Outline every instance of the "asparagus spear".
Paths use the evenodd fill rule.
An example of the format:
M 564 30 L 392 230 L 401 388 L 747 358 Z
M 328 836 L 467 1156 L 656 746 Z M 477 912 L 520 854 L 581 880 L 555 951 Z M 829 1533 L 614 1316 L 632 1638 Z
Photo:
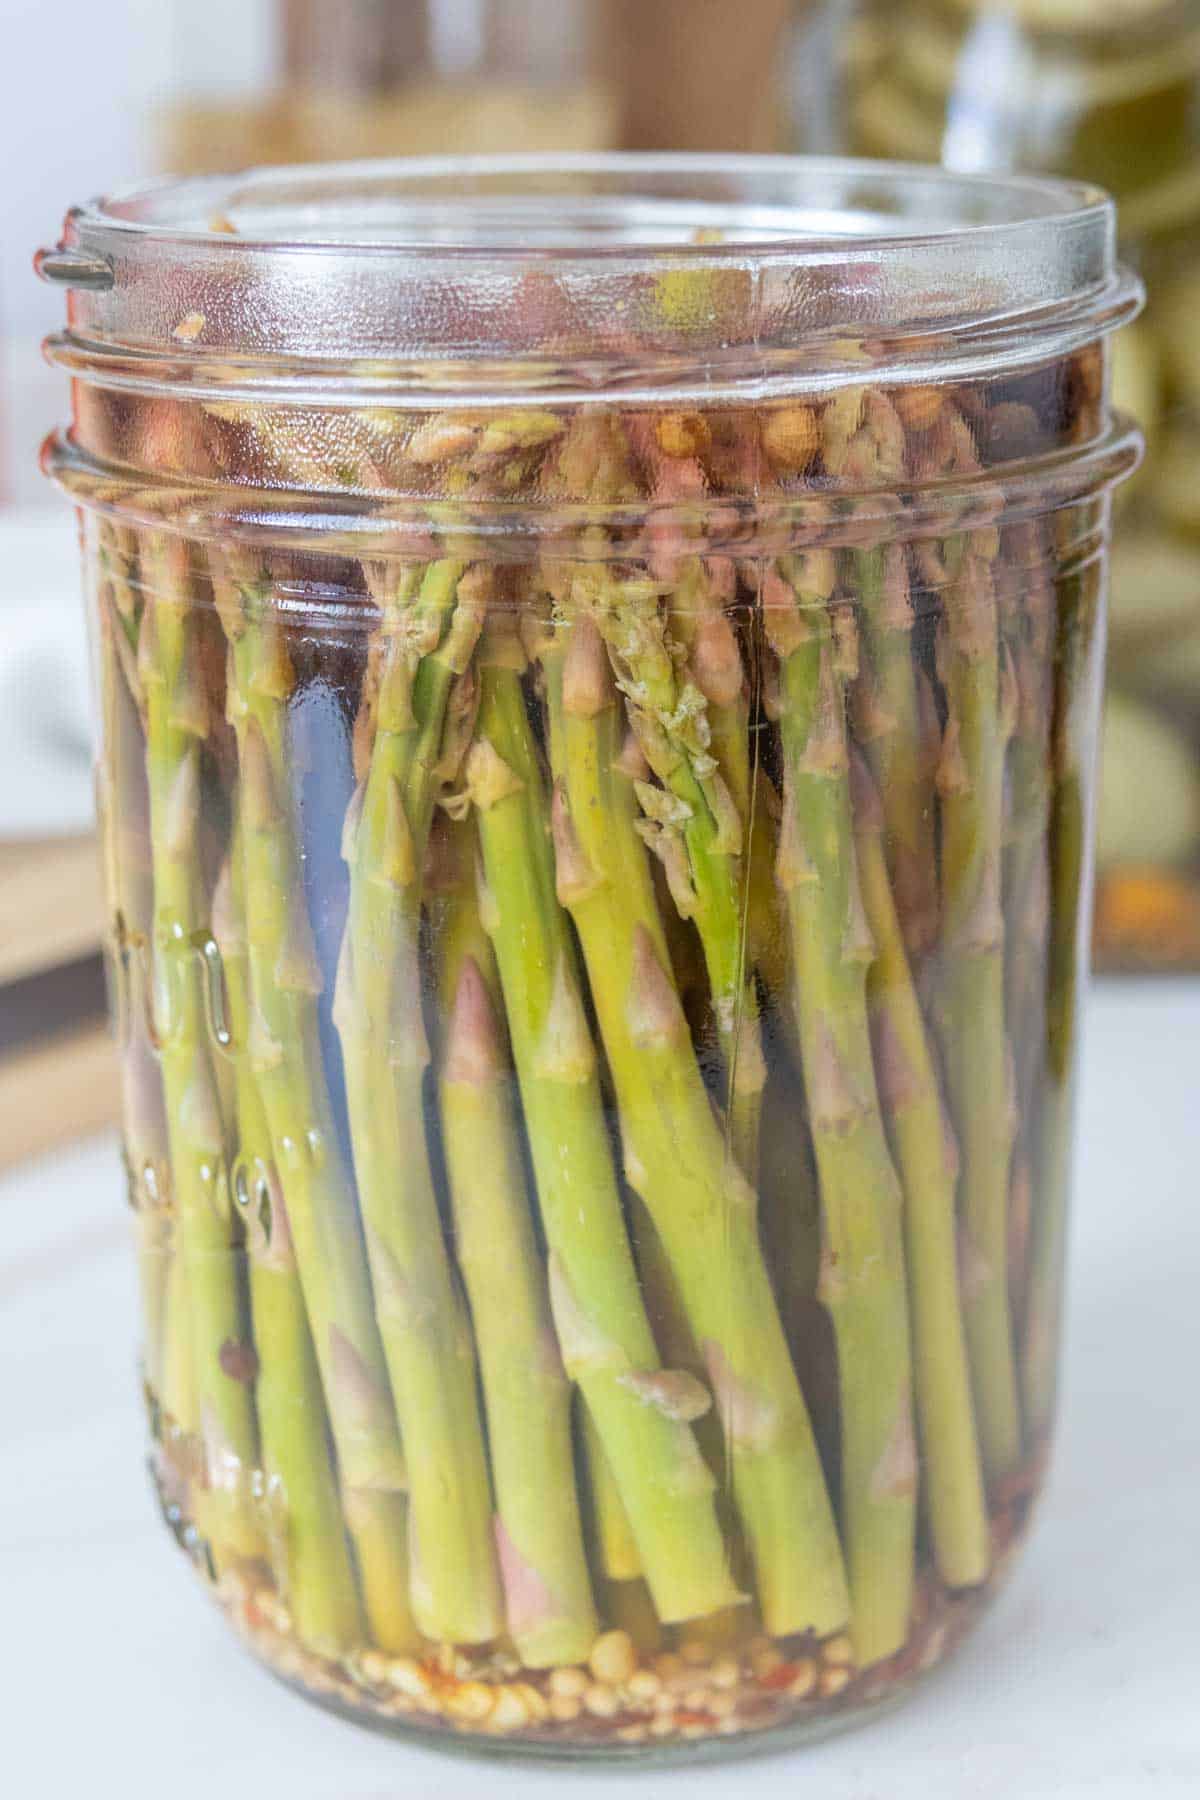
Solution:
M 807 1100 L 798 1069 L 798 1043 L 793 1057 L 794 1022 L 772 1017 L 768 1027 L 775 1041 L 768 1055 L 770 1074 L 765 1092 L 759 1194 L 764 1254 L 786 1336 L 809 1411 L 828 1486 L 836 1494 L 840 1433 L 836 1347 L 831 1320 L 819 1297 L 821 1237 L 820 1191 L 808 1119 Z M 787 1047 L 779 1040 L 787 1035 Z
M 910 595 L 905 546 L 893 543 L 851 553 L 858 611 L 870 663 L 859 684 L 856 714 L 857 736 L 864 745 L 883 808 L 886 860 L 908 959 L 919 977 L 923 959 L 936 941 L 938 921 L 937 858 L 935 853 L 937 724 L 928 687 L 914 664 L 912 642 L 916 618 Z
M 1047 855 L 1052 787 L 1050 763 L 1053 667 L 1054 596 L 1034 527 L 1006 531 L 1016 563 L 1001 569 L 1005 585 L 1001 622 L 1015 690 L 1014 728 L 1008 751 L 1008 805 L 1005 866 L 1006 966 L 1006 1005 L 1023 1097 L 1029 1102 L 1037 1079 L 1036 1051 L 1038 1047 L 1036 1020 L 1045 998 L 1046 927 L 1048 918 Z
M 586 571 L 591 592 L 584 604 L 609 644 L 642 751 L 661 787 L 643 781 L 636 790 L 646 816 L 643 830 L 647 842 L 664 861 L 673 898 L 684 916 L 694 918 L 704 952 L 726 1079 L 730 1145 L 742 1166 L 756 1167 L 758 1122 L 764 1076 L 757 997 L 747 963 L 741 866 L 742 830 L 737 810 L 711 755 L 703 696 L 690 681 L 680 682 L 653 584 L 615 579 L 610 566 L 598 565 Z
M 1065 575 L 1059 584 L 1051 748 L 1054 780 L 1050 822 L 1051 896 L 1045 1036 L 1045 1085 L 1035 1153 L 1036 1176 L 1021 1371 L 1026 1426 L 1031 1446 L 1040 1447 L 1052 1423 L 1056 1394 L 1070 1174 L 1070 1150 L 1075 1094 L 1075 1065 L 1080 972 L 1086 968 L 1089 920 L 1080 896 L 1087 891 L 1087 824 L 1094 771 L 1087 748 L 1095 744 L 1102 669 L 1097 649 L 1101 627 L 1100 576 L 1095 564 Z
M 146 599 L 138 640 L 138 672 L 146 703 L 146 747 L 154 889 L 155 1007 L 181 1253 L 184 1260 L 197 1394 L 206 1465 L 204 1521 L 219 1567 L 234 1559 L 259 1556 L 263 1544 L 250 1481 L 259 1457 L 253 1396 L 245 1373 L 247 1352 L 244 1253 L 231 1197 L 219 1100 L 210 1047 L 201 954 L 210 932 L 195 850 L 200 817 L 203 746 L 212 724 L 185 540 L 163 532 L 142 536 L 141 573 Z
M 655 1607 L 664 1623 L 702 1616 L 736 1600 L 713 1500 L 713 1480 L 674 1397 L 678 1382 L 662 1369 L 643 1307 L 612 1166 L 592 1043 L 584 1016 L 569 928 L 556 898 L 552 853 L 545 833 L 546 801 L 521 689 L 521 646 L 494 621 L 480 649 L 481 699 L 476 739 L 467 761 L 467 785 L 477 813 L 486 888 L 480 905 L 495 947 L 549 1254 L 551 1304 L 566 1367 L 589 1408 L 630 1520 Z
M 1045 1073 L 1045 1040 L 1041 1026 L 1047 995 L 1052 779 L 1050 765 L 1053 659 L 1051 646 L 1054 600 L 1037 525 L 1009 527 L 1003 535 L 1009 554 L 1002 569 L 1005 583 L 1001 620 L 1014 690 L 1014 728 L 1008 751 L 1007 782 L 1008 811 L 1004 863 L 1004 911 L 1006 923 L 1005 998 L 1010 1040 L 1013 1047 L 1018 1127 L 1010 1185 L 1008 1284 L 1014 1327 L 1020 1334 L 1027 1286 L 1032 1204 L 1032 1166 Z
M 250 999 L 242 892 L 242 847 L 235 819 L 233 842 L 213 903 L 213 929 L 222 959 L 235 1092 L 237 1149 L 232 1186 L 245 1226 L 250 1258 L 250 1290 L 256 1352 L 255 1394 L 261 1435 L 265 1509 L 272 1566 L 299 1640 L 318 1652 L 334 1657 L 362 1641 L 364 1626 L 342 1519 L 337 1483 L 328 1448 L 326 1410 L 266 1115 L 249 1057 Z
M 912 1592 L 917 1467 L 912 1419 L 909 1330 L 901 1226 L 901 1197 L 883 1126 L 873 1067 L 865 987 L 874 947 L 863 913 L 854 852 L 843 685 L 854 674 L 853 624 L 845 610 L 830 611 L 835 569 L 827 552 L 792 559 L 766 578 L 763 613 L 769 640 L 780 659 L 781 731 L 785 768 L 784 812 L 777 868 L 791 920 L 797 1015 L 821 1190 L 823 1245 L 820 1293 L 832 1316 L 837 1342 L 841 1401 L 842 1513 L 852 1605 L 852 1636 L 860 1663 L 871 1664 L 895 1652 L 907 1635 Z
M 199 1434 L 199 1406 L 192 1341 L 193 1336 L 186 1263 L 181 1249 L 177 1245 L 170 1254 L 164 1287 L 161 1392 L 163 1423 L 163 1442 L 172 1478 L 183 1488 L 192 1486 L 193 1449 Z M 192 1519 L 204 1509 L 195 1505 L 193 1496 Z
M 380 1331 L 408 1457 L 413 1608 L 423 1632 L 440 1640 L 475 1644 L 497 1636 L 503 1619 L 492 1523 L 492 1506 L 469 1322 L 446 1251 L 426 1141 L 424 1095 L 428 1051 L 422 1019 L 420 953 L 421 872 L 437 786 L 436 765 L 451 682 L 470 659 L 481 618 L 481 577 L 447 560 L 382 576 L 382 629 L 386 642 L 374 705 L 374 733 L 368 770 L 345 835 L 351 895 L 334 1011 L 344 1054 L 354 1157 Z
M 154 904 L 145 737 L 134 652 L 139 615 L 126 554 L 113 527 L 101 525 L 98 556 L 101 580 L 96 600 L 99 674 L 104 723 L 102 755 L 98 765 L 97 808 L 110 913 L 109 965 L 122 1094 L 123 1153 L 135 1221 L 143 1329 L 143 1371 L 151 1391 L 161 1399 L 166 1335 L 167 1279 L 174 1235 L 165 1107 L 153 1036 L 150 962 Z
M 768 990 L 782 977 L 786 986 L 786 942 L 775 926 L 776 908 L 771 870 L 774 844 L 772 821 L 779 808 L 769 777 L 757 765 L 757 736 L 751 732 L 748 684 L 735 624 L 725 610 L 736 589 L 735 565 L 727 558 L 695 558 L 687 560 L 672 589 L 669 614 L 675 638 L 688 654 L 688 675 L 706 703 L 709 751 L 738 818 L 742 851 L 742 910 L 747 997 L 754 999 L 755 1011 L 747 1013 L 729 1095 L 731 1145 L 740 1167 L 752 1184 L 757 1181 L 763 1097 L 767 1076 L 753 977 L 757 969 Z
M 600 1569 L 609 1582 L 615 1585 L 638 1580 L 642 1573 L 642 1564 L 632 1526 L 597 1428 L 585 1405 L 580 1407 L 582 1438 L 589 1484 L 589 1494 L 596 1553 Z
M 458 826 L 458 879 L 440 881 L 435 925 L 442 1016 L 448 1023 L 439 1081 L 441 1119 L 459 1264 L 465 1280 L 482 1374 L 497 1512 L 496 1525 L 509 1631 L 526 1666 L 539 1667 L 585 1660 L 598 1631 L 576 1494 L 571 1421 L 571 1397 L 553 1329 L 545 1271 L 539 1255 L 526 1193 L 494 955 L 478 914 L 473 868 L 461 866 L 473 849 L 473 829 Z
M 595 553 L 604 547 L 591 541 L 592 560 L 579 566 L 574 576 L 575 604 L 589 610 L 609 648 L 641 749 L 662 789 L 644 781 L 637 790 L 646 813 L 645 839 L 664 861 L 673 898 L 683 915 L 694 919 L 703 948 L 724 1074 L 730 1148 L 745 1168 L 757 1167 L 758 1125 L 765 1072 L 761 1049 L 758 1000 L 746 952 L 742 817 L 714 753 L 707 703 L 701 684 L 681 671 L 657 582 L 644 578 L 620 579 L 610 562 Z M 619 421 L 610 414 L 581 415 L 561 452 L 572 488 L 582 480 L 594 500 L 622 490 L 629 479 L 628 451 Z M 704 596 L 704 617 L 695 621 L 694 637 L 705 646 L 702 680 L 725 695 L 732 687 L 732 663 L 740 661 L 724 620 L 713 606 L 707 573 L 694 557 L 683 564 L 691 584 L 677 603 L 677 615 L 694 610 Z M 734 776 L 748 797 L 749 776 Z
M 345 1513 L 354 1543 L 369 1630 L 381 1648 L 411 1649 L 413 1630 L 407 1595 L 405 1469 L 375 1317 L 355 1198 L 341 1152 L 319 1049 L 317 1003 L 320 981 L 303 904 L 293 826 L 288 807 L 287 703 L 296 679 L 268 585 L 237 557 L 213 560 L 213 588 L 230 651 L 226 706 L 238 738 L 246 932 L 250 981 L 249 1063 L 262 1099 L 314 1345 L 338 1455 Z
M 1007 1281 L 1008 1194 L 1015 1125 L 1012 1070 L 1005 1020 L 1003 919 L 1000 900 L 1005 743 L 996 608 L 988 563 L 960 541 L 951 551 L 951 561 L 965 549 L 957 574 L 948 585 L 938 644 L 939 671 L 946 697 L 947 723 L 937 779 L 942 821 L 942 955 L 934 1001 L 951 1110 L 962 1156 L 962 1295 L 984 1473 L 990 1484 L 1010 1475 L 1019 1463 L 1021 1431 Z
M 866 981 L 880 1093 L 904 1190 L 905 1256 L 909 1283 L 917 1412 L 929 1522 L 938 1571 L 949 1587 L 964 1587 L 982 1582 L 989 1568 L 990 1541 L 975 1425 L 959 1289 L 955 1236 L 956 1154 L 949 1143 L 935 1071 L 905 949 L 899 916 L 883 855 L 885 813 L 865 766 L 858 760 L 852 766 L 858 870 L 867 922 L 876 948 Z
M 603 647 L 586 602 L 568 630 L 548 637 L 542 651 L 550 708 L 558 891 L 577 926 L 619 1106 L 628 1178 L 643 1199 L 662 1241 L 717 1396 L 734 1493 L 754 1563 L 758 1595 L 768 1632 L 835 1631 L 845 1622 L 846 1600 L 839 1545 L 811 1430 L 760 1254 L 754 1192 L 725 1156 L 675 990 L 638 824 L 634 780 L 621 766 L 623 724 Z

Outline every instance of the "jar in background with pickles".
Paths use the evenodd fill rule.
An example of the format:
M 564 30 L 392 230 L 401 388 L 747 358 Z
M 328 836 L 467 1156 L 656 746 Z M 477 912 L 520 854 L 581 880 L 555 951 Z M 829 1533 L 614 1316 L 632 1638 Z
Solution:
M 1200 4 L 1195 0 L 863 0 L 848 6 L 832 0 L 843 29 L 828 33 L 842 59 L 836 131 L 855 153 L 942 163 L 962 171 L 1038 169 L 1096 181 L 1117 197 L 1123 255 L 1145 278 L 1149 299 L 1144 317 L 1114 343 L 1114 400 L 1142 422 L 1148 443 L 1145 466 L 1120 499 L 1111 579 L 1109 671 L 1097 853 L 1095 959 L 1100 969 L 1200 968 L 1200 331 Z

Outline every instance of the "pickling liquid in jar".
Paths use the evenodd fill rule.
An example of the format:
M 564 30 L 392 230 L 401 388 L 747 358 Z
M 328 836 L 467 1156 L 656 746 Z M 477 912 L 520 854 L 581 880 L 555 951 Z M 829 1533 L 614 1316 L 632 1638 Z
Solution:
M 256 1655 L 311 1696 L 379 1726 L 534 1756 L 706 1755 L 824 1732 L 900 1695 L 950 1652 L 993 1593 L 1024 1533 L 1052 1432 L 1109 489 L 1137 453 L 1105 405 L 1105 335 L 1137 301 L 1112 262 L 1106 202 L 1061 184 L 993 187 L 852 165 L 749 163 L 740 197 L 708 164 L 599 162 L 286 173 L 135 195 L 77 217 L 43 271 L 72 285 L 70 326 L 52 352 L 76 372 L 74 429 L 46 454 L 80 508 L 103 730 L 98 769 L 155 1482 L 167 1521 Z M 977 255 L 993 313 L 972 314 L 946 273 Z M 1041 293 L 1064 233 L 1089 294 Z M 908 286 L 881 325 L 882 275 Z M 860 258 L 853 282 L 829 212 Z

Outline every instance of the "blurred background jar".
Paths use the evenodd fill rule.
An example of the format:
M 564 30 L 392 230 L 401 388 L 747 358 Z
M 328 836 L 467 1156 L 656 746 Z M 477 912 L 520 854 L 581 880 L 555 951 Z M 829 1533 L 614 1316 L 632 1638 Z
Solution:
M 221 71 L 208 71 L 209 57 L 190 45 L 192 35 L 211 41 L 192 7 L 178 8 L 179 64 L 189 77 L 161 114 L 158 155 L 162 167 L 178 173 L 205 173 L 271 161 L 279 163 L 435 153 L 600 149 L 615 146 L 619 120 L 612 85 L 601 70 L 600 7 L 590 0 L 340 0 L 272 0 L 246 10 L 269 47 L 240 88 L 231 92 Z
M 1123 254 L 1145 277 L 1150 297 L 1144 317 L 1116 344 L 1114 382 L 1117 402 L 1139 417 L 1147 433 L 1147 463 L 1120 502 L 1112 571 L 1108 695 L 1097 861 L 1095 953 L 1100 968 L 1200 967 L 1200 4 L 1191 0 L 834 0 L 800 41 L 832 47 L 840 75 L 831 101 L 815 112 L 804 87 L 794 87 L 794 136 L 868 155 L 943 163 L 963 171 L 1035 169 L 1095 180 L 1117 196 Z
M 172 29 L 180 81 L 160 111 L 155 160 L 173 173 L 210 173 L 257 164 L 400 155 L 609 149 L 768 151 L 785 147 L 790 109 L 785 94 L 794 7 L 782 0 L 596 0 L 249 0 L 236 54 L 229 55 L 199 8 L 176 4 Z

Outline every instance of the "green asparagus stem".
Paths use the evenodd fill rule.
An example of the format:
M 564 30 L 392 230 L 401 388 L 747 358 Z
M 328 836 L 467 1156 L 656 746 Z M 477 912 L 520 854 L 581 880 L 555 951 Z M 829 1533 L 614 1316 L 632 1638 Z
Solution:
M 304 906 L 298 851 L 288 804 L 287 704 L 296 680 L 269 586 L 239 560 L 213 560 L 214 590 L 230 650 L 226 705 L 238 739 L 245 915 L 251 996 L 250 1063 L 264 1108 L 339 1462 L 344 1510 L 353 1537 L 369 1630 L 381 1648 L 411 1649 L 414 1633 L 407 1598 L 405 1471 L 374 1309 L 355 1198 L 339 1145 L 320 1053 L 316 1002 L 322 984 Z
M 747 892 L 746 919 L 748 954 L 761 979 L 769 1004 L 776 1003 L 776 1022 L 782 1026 L 790 1052 L 798 1058 L 791 1009 L 785 1004 L 780 1012 L 778 1001 L 790 994 L 792 981 L 790 939 L 780 904 L 774 875 L 781 810 L 780 798 L 770 777 L 761 767 L 754 771 L 753 789 L 746 829 L 747 844 L 746 873 Z
M 143 1372 L 152 1391 L 161 1398 L 166 1326 L 167 1276 L 174 1234 L 165 1103 L 153 1038 L 151 954 L 154 906 L 145 734 L 140 709 L 142 698 L 133 653 L 140 621 L 127 559 L 112 527 L 101 527 L 99 559 L 102 579 L 96 601 L 99 676 L 103 718 L 103 751 L 98 765 L 97 810 L 111 923 L 108 945 L 122 1096 L 123 1151 L 130 1201 L 134 1209 L 143 1333 Z
M 746 950 L 743 818 L 714 752 L 705 686 L 731 703 L 735 678 L 740 688 L 740 655 L 703 564 L 691 557 L 683 563 L 688 585 L 675 602 L 676 619 L 701 607 L 701 615 L 688 623 L 701 670 L 681 673 L 657 583 L 645 578 L 621 579 L 609 562 L 600 559 L 578 566 L 572 578 L 576 605 L 589 611 L 608 645 L 642 751 L 661 787 L 639 782 L 646 840 L 663 861 L 674 902 L 685 917 L 694 919 L 704 952 L 725 1082 L 729 1145 L 744 1167 L 756 1169 L 758 1126 L 765 1072 L 761 1046 L 758 1001 Z M 573 486 L 583 481 L 597 501 L 624 491 L 629 479 L 629 453 L 620 424 L 611 414 L 581 415 L 561 452 Z M 733 777 L 748 803 L 750 774 L 740 768 Z
M 1045 1076 L 1045 1034 L 1042 1028 L 1047 996 L 1052 777 L 1050 743 L 1052 713 L 1054 594 L 1046 573 L 1047 561 L 1037 525 L 1013 526 L 1002 534 L 1011 556 L 1003 570 L 1006 590 L 1000 618 L 1014 693 L 1014 727 L 1008 751 L 1007 776 L 1008 811 L 1004 861 L 1005 991 L 1009 1036 L 1013 1049 L 1018 1127 L 1010 1185 L 1008 1284 L 1014 1328 L 1021 1335 L 1027 1290 L 1032 1208 L 1032 1170 Z
M 1051 746 L 1054 778 L 1050 825 L 1051 882 L 1043 1103 L 1036 1144 L 1036 1176 L 1021 1368 L 1026 1427 L 1031 1447 L 1041 1447 L 1052 1426 L 1056 1399 L 1076 1080 L 1076 1052 L 1080 976 L 1087 969 L 1088 908 L 1080 903 L 1087 883 L 1087 828 L 1101 673 L 1096 647 L 1101 618 L 1100 576 L 1094 564 L 1063 577 L 1058 590 L 1058 644 Z
M 947 723 L 937 778 L 942 824 L 942 955 L 934 1003 L 952 1117 L 962 1157 L 961 1202 L 962 1295 L 984 1475 L 990 1485 L 1011 1474 L 1019 1463 L 1021 1431 L 1007 1281 L 1008 1195 L 1015 1126 L 1012 1069 L 1006 1029 L 1001 871 L 1005 747 L 996 607 L 988 563 L 959 542 L 953 553 L 966 549 L 946 598 L 938 647 L 939 671 L 946 696 Z
M 761 1163 L 759 1189 L 764 1252 L 782 1322 L 812 1422 L 828 1485 L 836 1492 L 840 1431 L 836 1348 L 831 1320 L 819 1297 L 821 1250 L 820 1192 L 803 1085 L 790 1058 L 794 1019 L 787 1051 L 777 1042 L 767 1050 L 770 1073 L 764 1097 Z M 771 1018 L 769 1029 L 779 1035 L 781 1021 Z
M 272 1568 L 300 1641 L 322 1654 L 336 1656 L 362 1641 L 364 1626 L 341 1513 L 337 1483 L 328 1448 L 326 1410 L 265 1112 L 249 1059 L 250 1001 L 241 876 L 242 845 L 236 823 L 230 855 L 214 898 L 213 927 L 222 959 L 235 1092 L 237 1151 L 232 1185 L 245 1225 L 250 1261 L 250 1289 L 257 1364 L 255 1389 L 265 1480 L 264 1500 Z
M 638 825 L 634 780 L 622 766 L 624 728 L 601 640 L 587 610 L 581 610 L 568 630 L 548 637 L 542 652 L 550 707 L 558 893 L 576 922 L 618 1101 L 629 1181 L 645 1202 L 668 1258 L 716 1395 L 737 1504 L 751 1553 L 764 1622 L 771 1633 L 837 1630 L 846 1620 L 846 1598 L 837 1536 L 806 1410 L 793 1369 L 759 1248 L 755 1194 L 725 1156 L 675 990 Z
M 632 1526 L 597 1429 L 585 1405 L 581 1405 L 580 1413 L 584 1452 L 588 1476 L 592 1523 L 600 1571 L 612 1584 L 620 1584 L 638 1579 L 642 1572 L 642 1564 Z
M 763 1149 L 759 1185 L 764 1246 L 788 1340 L 795 1344 L 795 1333 L 808 1301 L 816 1294 L 820 1256 L 819 1190 L 807 1124 L 807 1107 L 802 1082 L 786 1055 L 778 1049 L 772 1063 L 764 1100 Z
M 937 883 L 935 775 L 938 751 L 937 721 L 928 687 L 913 661 L 912 639 L 915 622 L 904 545 L 894 543 L 850 554 L 859 619 L 869 658 L 871 672 L 859 681 L 856 723 L 858 738 L 864 745 L 884 811 L 886 860 L 909 961 L 916 972 L 937 938 L 939 902 Z
M 974 1586 L 986 1577 L 990 1560 L 990 1538 L 975 1426 L 958 1279 L 955 1221 L 956 1154 L 950 1145 L 921 1009 L 915 992 L 883 849 L 885 813 L 866 768 L 857 763 L 852 770 L 858 869 L 865 914 L 877 952 L 866 979 L 880 1094 L 904 1191 L 905 1255 L 909 1284 L 917 1415 L 929 1522 L 938 1572 L 950 1587 Z
M 747 973 L 759 970 L 770 992 L 771 979 L 779 974 L 780 935 L 772 926 L 775 887 L 769 875 L 773 848 L 770 824 L 774 794 L 766 774 L 753 765 L 748 686 L 735 624 L 724 609 L 736 590 L 735 566 L 726 558 L 687 559 L 671 592 L 670 617 L 675 638 L 687 652 L 689 677 L 706 702 L 710 753 L 734 807 L 740 827 L 745 887 L 742 909 Z M 737 1162 L 753 1185 L 757 1179 L 761 1114 L 767 1071 L 755 1014 L 746 1036 L 752 1052 L 738 1063 L 729 1099 L 731 1145 Z
M 1014 1051 L 1025 1065 L 1017 1070 L 1023 1101 L 1030 1103 L 1038 1074 L 1038 1016 L 1045 1003 L 1046 930 L 1048 921 L 1047 862 L 1052 786 L 1050 762 L 1052 703 L 1054 600 L 1037 542 L 1031 531 L 1017 538 L 1025 554 L 1016 568 L 1003 571 L 1009 591 L 1001 620 L 1015 689 L 1014 726 L 1008 752 L 1009 797 L 1004 879 L 1006 930 L 1006 1005 Z
M 184 1260 L 207 1488 L 203 1521 L 218 1565 L 261 1554 L 262 1536 L 250 1486 L 258 1462 L 258 1439 L 252 1391 L 246 1371 L 248 1353 L 244 1256 L 230 1191 L 222 1122 L 211 1054 L 201 957 L 209 938 L 207 901 L 202 891 L 195 845 L 200 819 L 203 747 L 212 721 L 184 540 L 162 533 L 143 536 L 140 567 L 147 596 L 138 641 L 138 671 L 146 705 L 146 746 L 154 888 L 155 1011 L 179 1231 L 179 1253 Z
M 742 822 L 749 819 L 753 778 L 746 679 L 735 623 L 725 610 L 735 591 L 735 569 L 727 558 L 687 557 L 673 584 L 669 601 L 670 623 L 676 638 L 687 654 L 688 672 L 708 705 L 709 747 Z
M 365 1628 L 335 1480 L 326 1445 L 327 1417 L 281 1191 L 273 1182 L 273 1166 L 257 1157 L 242 1164 L 249 1176 L 246 1196 L 247 1212 L 257 1215 L 250 1230 L 251 1288 L 259 1366 L 256 1393 L 262 1429 L 265 1500 L 274 1546 L 272 1560 L 280 1592 L 288 1605 L 297 1638 L 321 1654 L 335 1657 L 362 1642 Z M 390 1645 L 411 1644 L 413 1632 L 392 1622 L 386 1633 Z
M 442 1128 L 458 1257 L 466 1285 L 483 1381 L 508 1629 L 525 1664 L 534 1668 L 585 1660 L 598 1631 L 576 1494 L 570 1394 L 551 1320 L 548 1288 L 530 1213 L 514 1108 L 513 1083 L 500 1023 L 499 985 L 491 945 L 479 920 L 473 869 L 466 867 L 466 885 L 447 893 L 437 919 L 441 1011 L 448 1024 L 439 1082 Z
M 643 1306 L 625 1229 L 604 1121 L 595 1056 L 583 1012 L 569 928 L 556 898 L 552 854 L 545 832 L 546 802 L 521 690 L 519 644 L 490 630 L 481 652 L 481 699 L 477 735 L 467 763 L 468 787 L 477 812 L 486 888 L 481 907 L 495 946 L 550 1259 L 550 1291 L 555 1323 L 568 1374 L 578 1386 L 595 1424 L 628 1516 L 658 1615 L 665 1622 L 702 1616 L 736 1599 L 714 1506 L 712 1478 L 673 1396 L 678 1382 L 662 1370 Z
M 165 1445 L 174 1476 L 191 1481 L 187 1465 L 193 1460 L 192 1447 L 198 1438 L 200 1418 L 192 1339 L 192 1321 L 186 1262 L 181 1248 L 176 1244 L 169 1255 L 164 1286 L 164 1306 L 161 1393 Z
M 374 735 L 367 774 L 345 835 L 351 894 L 334 1012 L 343 1048 L 355 1165 L 380 1332 L 409 1463 L 412 1601 L 421 1630 L 442 1641 L 478 1644 L 499 1635 L 503 1617 L 473 1345 L 468 1318 L 445 1247 L 425 1133 L 424 1089 L 429 1057 L 422 1017 L 419 948 L 422 867 L 437 790 L 437 761 L 451 683 L 469 660 L 481 620 L 482 587 L 458 562 L 443 561 L 381 581 L 385 649 L 374 706 Z
M 830 558 L 815 554 L 785 563 L 782 578 L 771 572 L 763 596 L 767 633 L 780 659 L 781 731 L 785 768 L 784 812 L 777 869 L 791 920 L 797 1014 L 821 1192 L 823 1227 L 821 1295 L 831 1314 L 837 1341 L 841 1400 L 842 1514 L 852 1605 L 852 1635 L 859 1662 L 869 1666 L 894 1652 L 907 1637 L 912 1593 L 917 1464 L 912 1419 L 910 1352 L 899 1186 L 890 1156 L 875 1085 L 865 987 L 874 947 L 863 913 L 854 853 L 843 685 L 853 674 L 856 648 L 849 614 L 828 608 L 834 577 Z

